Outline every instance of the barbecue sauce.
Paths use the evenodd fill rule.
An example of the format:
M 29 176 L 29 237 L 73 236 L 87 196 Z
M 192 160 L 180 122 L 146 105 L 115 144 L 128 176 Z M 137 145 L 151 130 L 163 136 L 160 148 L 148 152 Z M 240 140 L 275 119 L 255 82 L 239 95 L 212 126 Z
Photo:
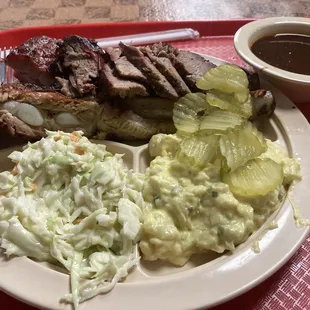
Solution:
M 259 58 L 265 62 L 269 64 L 284 70 L 299 74 L 310 75 L 310 63 L 309 59 L 310 51 L 310 35 L 304 34 L 287 33 L 278 34 L 264 37 L 258 40 L 252 45 L 251 49 L 254 54 Z

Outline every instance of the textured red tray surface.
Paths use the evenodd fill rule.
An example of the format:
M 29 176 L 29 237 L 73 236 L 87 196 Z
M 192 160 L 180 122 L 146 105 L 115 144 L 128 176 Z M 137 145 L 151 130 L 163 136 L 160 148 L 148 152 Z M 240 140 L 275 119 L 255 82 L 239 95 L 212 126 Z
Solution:
M 250 20 L 231 20 L 229 21 L 172 22 L 127 23 L 107 24 L 83 25 L 77 25 L 50 27 L 16 29 L 0 33 L 0 47 L 14 46 L 21 43 L 28 38 L 36 35 L 40 35 L 44 34 L 57 37 L 62 37 L 65 35 L 74 33 L 94 38 L 151 31 L 189 27 L 199 30 L 202 38 L 195 41 L 177 42 L 173 44 L 174 46 L 190 50 L 212 56 L 240 65 L 245 65 L 235 52 L 233 45 L 233 35 L 239 27 L 248 22 Z M 230 301 L 216 307 L 213 310 L 243 309 L 248 310 L 306 310 L 310 309 L 310 235 L 302 246 L 289 261 L 288 263 L 272 276 L 256 287 L 244 294 Z M 0 309 L 20 309 L 27 310 L 34 309 L 0 292 Z M 310 122 L 310 104 L 297 105 Z

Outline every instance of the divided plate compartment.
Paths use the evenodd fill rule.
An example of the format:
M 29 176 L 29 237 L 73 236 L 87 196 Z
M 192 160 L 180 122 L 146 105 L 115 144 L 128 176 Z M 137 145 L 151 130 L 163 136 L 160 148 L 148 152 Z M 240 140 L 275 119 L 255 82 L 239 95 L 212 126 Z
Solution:
M 233 254 L 225 253 L 221 255 L 214 253 L 206 253 L 198 255 L 194 255 L 184 267 L 175 267 L 170 264 L 158 261 L 150 262 L 141 259 L 136 267 L 132 269 L 129 275 L 123 282 L 119 283 L 113 291 L 83 303 L 80 309 L 96 309 L 103 307 L 114 309 L 132 308 L 138 304 L 138 309 L 187 309 L 213 305 L 242 293 L 263 280 L 287 261 L 300 245 L 308 230 L 295 230 L 291 208 L 287 201 L 270 217 L 263 226 L 244 243 L 239 246 Z M 25 257 L 8 260 L 4 258 L 3 251 L 0 251 L 0 287 L 13 296 L 42 308 L 63 309 L 59 301 L 63 294 L 68 293 L 70 289 L 68 276 L 63 274 L 63 270 L 44 263 L 38 263 Z M 302 147 L 308 138 L 303 135 L 309 131 L 309 125 L 295 106 L 283 95 L 269 84 L 263 82 L 262 86 L 272 90 L 278 100 L 278 104 L 276 112 L 272 119 L 259 123 L 259 128 L 268 138 L 282 146 L 290 156 L 294 156 L 300 159 L 305 180 L 292 195 L 296 203 L 302 203 L 302 210 L 305 216 L 310 215 L 305 206 L 306 198 L 304 194 L 309 183 L 310 169 L 307 164 L 308 158 L 306 149 Z M 105 144 L 109 152 L 124 154 L 123 159 L 125 165 L 137 172 L 144 172 L 149 165 L 151 158 L 148 153 L 148 144 L 134 146 L 115 142 L 98 140 L 92 142 Z M 16 146 L 11 148 L 0 151 L 0 171 L 12 169 L 13 165 L 6 157 L 15 149 L 21 150 L 21 146 Z M 254 241 L 261 238 L 260 245 L 262 252 L 256 255 L 251 248 Z M 275 219 L 279 224 L 279 229 L 268 231 L 268 225 Z M 284 235 L 287 241 L 279 247 L 272 246 Z M 206 57 L 218 65 L 224 62 L 212 57 Z M 141 255 L 136 247 L 136 255 Z M 185 292 L 191 294 L 187 299 Z M 300 131 L 299 126 L 303 126 L 304 130 Z M 301 150 L 298 155 L 295 150 Z
M 144 281 L 151 277 L 157 277 L 184 271 L 201 265 L 211 261 L 221 256 L 221 255 L 211 251 L 207 253 L 194 255 L 186 265 L 182 267 L 178 267 L 161 261 L 150 262 L 141 259 L 138 263 L 137 266 L 132 269 L 128 276 L 124 281 L 129 282 Z M 106 145 L 106 150 L 114 155 L 116 153 L 124 155 L 122 157 L 124 165 L 135 172 L 139 172 L 144 173 L 152 159 L 148 151 L 148 144 L 144 144 L 139 146 L 133 146 L 126 144 L 111 141 L 97 140 L 92 140 L 94 143 Z M 12 147 L 6 149 L 0 150 L 0 172 L 12 170 L 15 164 L 7 157 L 14 151 L 20 151 L 23 149 L 23 145 Z M 36 262 L 40 265 L 61 273 L 68 274 L 65 269 L 45 262 Z M 141 255 L 137 244 L 135 252 L 137 258 L 141 256 Z M 4 254 L 0 251 L 0 257 Z
M 230 253 L 219 254 L 211 251 L 200 254 L 194 254 L 191 258 L 182 268 L 162 261 L 148 261 L 140 259 L 137 265 L 131 271 L 128 276 L 123 282 L 129 283 L 132 282 L 141 282 L 149 280 L 149 278 L 160 277 L 189 270 L 202 265 L 212 262 L 216 262 L 217 259 L 224 260 L 229 259 Z M 124 155 L 122 157 L 124 165 L 135 172 L 144 173 L 147 168 L 150 164 L 152 158 L 149 154 L 148 148 L 148 144 L 133 146 L 128 144 L 104 140 L 90 140 L 94 143 L 106 145 L 106 150 L 114 154 L 118 153 Z M 289 139 L 281 129 L 281 123 L 275 115 L 271 120 L 265 120 L 257 124 L 260 130 L 264 133 L 265 137 L 280 144 L 284 147 L 290 156 L 292 156 L 292 150 Z M 16 146 L 0 150 L 0 171 L 10 170 L 15 166 L 7 157 L 13 150 L 22 150 L 22 146 Z M 250 245 L 257 239 L 260 234 L 265 232 L 265 228 L 275 217 L 279 210 L 277 210 L 267 221 L 259 231 L 254 234 L 244 243 L 237 248 L 242 248 Z M 57 266 L 42 262 L 37 262 L 42 266 L 49 268 L 55 271 L 67 274 L 66 270 Z M 137 244 L 135 252 L 137 257 L 142 257 Z

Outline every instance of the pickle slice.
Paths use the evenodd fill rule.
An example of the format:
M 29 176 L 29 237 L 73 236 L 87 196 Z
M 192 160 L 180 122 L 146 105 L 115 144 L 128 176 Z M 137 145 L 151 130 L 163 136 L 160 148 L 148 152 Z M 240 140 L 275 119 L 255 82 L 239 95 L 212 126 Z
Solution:
M 279 185 L 283 183 L 283 171 L 282 166 L 270 159 L 260 159 L 256 158 L 248 161 L 245 165 L 238 168 L 234 171 L 229 173 L 222 176 L 222 181 L 229 185 L 231 191 L 235 194 L 243 196 L 251 197 L 255 196 L 264 195 L 273 190 Z
M 246 73 L 242 69 L 237 66 L 230 64 L 224 64 L 210 70 L 200 79 L 197 81 L 196 85 L 199 89 L 206 90 L 216 89 L 229 94 L 234 93 L 238 93 L 239 101 L 243 102 L 247 99 L 248 93 L 248 79 Z
M 241 116 L 246 118 L 250 118 L 252 116 L 253 112 L 252 99 L 250 95 L 249 94 L 245 102 L 240 102 L 236 96 L 236 94 L 227 94 L 217 90 L 211 90 L 206 94 L 206 99 L 208 103 L 211 106 L 216 107 L 222 110 L 230 111 L 240 115 Z
M 204 115 L 204 113 L 207 113 L 213 109 L 206 101 L 206 95 L 202 93 L 189 93 L 177 101 L 174 106 L 173 113 L 173 119 L 175 127 L 180 131 L 188 133 L 192 133 L 196 132 L 199 128 L 200 121 L 201 115 Z
M 257 130 L 250 122 L 246 122 L 244 126 L 233 131 L 225 135 L 221 136 L 219 141 L 220 149 L 222 154 L 226 159 L 226 163 L 229 170 L 233 171 L 237 168 L 244 165 L 247 161 L 253 159 L 257 157 L 267 150 L 267 145 L 262 133 Z
M 185 139 L 181 142 L 180 147 L 177 153 L 177 158 L 181 161 L 186 162 L 194 166 L 201 167 L 205 166 L 206 164 L 215 161 L 218 150 L 218 141 L 219 137 L 214 135 L 215 136 L 193 136 Z
M 200 124 L 199 131 L 204 134 L 223 134 L 227 133 L 235 128 L 244 124 L 246 120 L 235 113 L 234 113 L 230 111 L 219 110 L 215 110 L 210 113 L 210 114 L 203 117 Z

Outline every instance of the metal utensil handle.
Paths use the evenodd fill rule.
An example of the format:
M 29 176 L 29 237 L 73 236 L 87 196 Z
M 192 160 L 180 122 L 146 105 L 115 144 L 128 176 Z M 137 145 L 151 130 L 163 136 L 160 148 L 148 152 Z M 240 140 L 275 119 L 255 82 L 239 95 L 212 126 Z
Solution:
M 158 42 L 177 41 L 182 40 L 193 40 L 199 38 L 199 32 L 190 28 L 185 28 L 183 29 L 177 29 L 165 31 L 154 32 L 138 34 L 122 36 L 107 38 L 102 38 L 96 39 L 99 46 L 103 48 L 110 47 L 116 47 L 121 42 L 126 44 L 137 45 L 141 45 L 153 43 Z

